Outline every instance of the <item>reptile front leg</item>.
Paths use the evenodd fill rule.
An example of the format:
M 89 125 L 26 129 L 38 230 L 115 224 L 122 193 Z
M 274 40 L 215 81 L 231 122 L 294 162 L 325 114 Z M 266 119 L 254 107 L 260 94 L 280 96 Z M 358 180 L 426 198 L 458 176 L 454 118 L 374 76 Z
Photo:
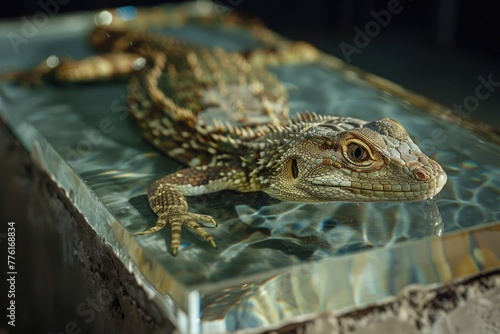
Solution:
M 185 225 L 193 229 L 216 248 L 216 244 L 211 234 L 205 231 L 197 221 L 201 221 L 207 223 L 217 226 L 216 222 L 211 216 L 188 212 L 188 205 L 185 196 L 192 196 L 205 194 L 231 188 L 234 189 L 234 184 L 242 184 L 241 180 L 246 180 L 245 173 L 240 169 L 227 166 L 218 166 L 212 167 L 202 166 L 181 170 L 168 175 L 154 182 L 148 189 L 148 200 L 153 211 L 157 214 L 158 218 L 155 226 L 143 232 L 136 233 L 136 235 L 156 233 L 168 224 L 170 225 L 172 238 L 171 243 L 171 251 L 175 256 L 180 245 L 180 237 L 182 225 Z M 241 181 L 235 183 L 236 179 Z
M 205 239 L 211 243 L 213 247 L 216 247 L 213 237 L 201 227 L 202 226 L 195 221 L 200 220 L 217 226 L 217 224 L 211 216 L 192 213 L 188 211 L 188 205 L 185 197 L 179 189 L 179 185 L 169 183 L 168 179 L 172 176 L 170 175 L 153 183 L 149 189 L 148 194 L 148 199 L 151 207 L 158 217 L 155 226 L 143 232 L 136 233 L 136 235 L 156 233 L 161 230 L 165 225 L 170 224 L 172 236 L 171 247 L 172 252 L 175 256 L 180 245 L 180 237 L 182 225 L 184 224 L 193 229 Z

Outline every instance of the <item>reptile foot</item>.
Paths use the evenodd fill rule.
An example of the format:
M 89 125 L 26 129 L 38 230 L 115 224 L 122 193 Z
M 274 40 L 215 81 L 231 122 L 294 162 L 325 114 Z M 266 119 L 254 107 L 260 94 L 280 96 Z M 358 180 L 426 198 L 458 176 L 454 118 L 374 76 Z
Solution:
M 145 231 L 133 233 L 136 235 L 142 235 L 156 233 L 165 227 L 168 223 L 171 227 L 172 238 L 171 243 L 171 251 L 173 255 L 177 255 L 177 252 L 180 245 L 180 238 L 182 225 L 185 225 L 193 230 L 211 244 L 215 249 L 217 246 L 213 237 L 210 233 L 206 232 L 200 224 L 196 222 L 198 220 L 213 225 L 215 228 L 217 225 L 216 221 L 210 216 L 201 214 L 186 212 L 180 212 L 182 213 L 169 214 L 168 218 L 164 216 L 160 216 L 157 221 L 155 226 L 152 227 Z

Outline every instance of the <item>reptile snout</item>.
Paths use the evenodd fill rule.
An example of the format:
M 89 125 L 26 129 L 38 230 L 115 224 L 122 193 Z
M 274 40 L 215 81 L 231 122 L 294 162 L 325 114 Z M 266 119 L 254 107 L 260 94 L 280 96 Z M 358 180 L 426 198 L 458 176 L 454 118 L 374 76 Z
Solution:
M 445 184 L 447 181 L 447 174 L 441 169 L 438 173 L 438 174 L 435 179 L 436 179 L 436 188 L 440 190 Z

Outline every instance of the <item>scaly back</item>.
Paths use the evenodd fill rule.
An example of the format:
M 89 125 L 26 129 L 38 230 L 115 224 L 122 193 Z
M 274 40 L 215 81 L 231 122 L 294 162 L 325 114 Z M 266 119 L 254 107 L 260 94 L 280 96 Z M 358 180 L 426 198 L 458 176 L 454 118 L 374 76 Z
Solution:
M 131 111 L 141 126 L 144 137 L 160 150 L 178 161 L 191 166 L 210 164 L 211 165 L 234 156 L 243 147 L 239 141 L 250 140 L 270 132 L 270 128 L 285 124 L 288 113 L 288 96 L 286 90 L 275 77 L 263 68 L 252 66 L 240 53 L 230 53 L 218 48 L 211 49 L 190 45 L 170 37 L 153 35 L 134 31 L 125 31 L 97 28 L 91 37 L 91 42 L 98 50 L 115 52 L 120 51 L 138 54 L 146 60 L 145 66 L 131 81 L 129 88 L 129 103 Z

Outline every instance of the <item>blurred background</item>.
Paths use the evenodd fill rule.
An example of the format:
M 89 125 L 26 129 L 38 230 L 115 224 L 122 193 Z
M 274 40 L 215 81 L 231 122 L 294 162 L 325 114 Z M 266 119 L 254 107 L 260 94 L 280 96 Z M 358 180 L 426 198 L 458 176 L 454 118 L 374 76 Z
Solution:
M 445 105 L 470 112 L 471 119 L 487 123 L 500 131 L 500 6 L 497 0 L 474 1 L 470 0 L 423 0 L 419 1 L 403 0 L 325 0 L 301 1 L 296 0 L 280 1 L 258 0 L 215 0 L 222 13 L 234 10 L 246 16 L 260 18 L 272 29 L 289 38 L 308 41 L 320 49 L 365 70 L 381 76 Z M 89 10 L 129 5 L 145 6 L 177 1 L 89 0 L 85 1 L 59 0 L 61 12 Z M 0 17 L 13 19 L 31 15 L 41 10 L 41 3 L 46 4 L 57 0 L 20 0 L 1 4 Z

